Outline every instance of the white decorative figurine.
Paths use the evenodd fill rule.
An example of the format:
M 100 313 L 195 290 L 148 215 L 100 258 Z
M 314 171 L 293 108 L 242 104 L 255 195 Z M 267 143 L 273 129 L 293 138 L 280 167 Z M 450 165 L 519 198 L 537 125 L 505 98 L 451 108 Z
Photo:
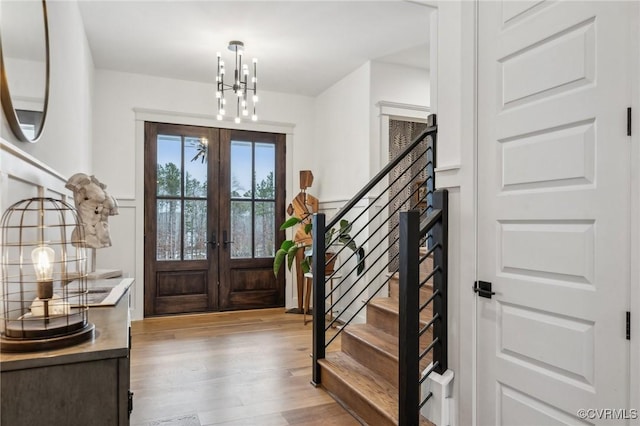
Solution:
M 90 176 L 83 173 L 77 173 L 70 178 L 65 187 L 73 191 L 75 207 L 80 217 L 84 230 L 87 247 L 94 248 L 102 248 L 111 246 L 111 240 L 109 232 L 108 216 L 118 215 L 118 207 L 116 199 L 106 193 L 106 185 L 101 183 L 94 175 Z M 77 229 L 72 232 L 72 240 L 77 240 Z

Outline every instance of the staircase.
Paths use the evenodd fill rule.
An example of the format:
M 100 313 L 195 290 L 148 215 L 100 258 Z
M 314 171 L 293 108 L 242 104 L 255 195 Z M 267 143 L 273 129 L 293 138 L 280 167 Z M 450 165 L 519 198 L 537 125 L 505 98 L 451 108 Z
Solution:
M 341 351 L 328 351 L 325 358 L 319 361 L 321 368 L 321 382 L 323 387 L 358 419 L 369 425 L 398 425 L 399 400 L 398 375 L 399 287 L 397 272 L 389 280 L 389 297 L 373 298 L 367 306 L 367 322 L 363 324 L 354 324 L 344 329 L 341 335 Z M 433 257 L 428 257 L 420 266 L 420 281 L 424 280 L 433 269 Z M 425 303 L 433 293 L 432 279 L 420 289 L 421 304 Z M 430 329 L 420 338 L 420 351 L 424 350 L 432 342 L 432 330 Z M 421 328 L 425 326 L 432 317 L 432 309 L 430 304 L 420 315 Z M 424 372 L 431 360 L 431 353 L 420 362 L 420 370 Z M 422 417 L 421 425 L 433 424 Z M 426 254 L 426 249 L 421 249 L 421 257 Z
M 324 213 L 314 214 L 312 224 L 313 251 L 312 255 L 313 283 L 313 345 L 312 384 L 323 387 L 364 424 L 375 426 L 389 425 L 410 426 L 431 424 L 419 412 L 434 394 L 421 395 L 423 383 L 433 371 L 441 375 L 447 371 L 447 295 L 448 195 L 446 190 L 435 190 L 435 168 L 437 129 L 435 116 L 430 115 L 426 129 L 386 166 L 327 222 Z M 348 241 L 339 240 L 343 247 L 360 244 L 357 251 L 362 253 L 355 262 L 348 262 L 354 255 L 339 264 L 331 275 L 326 275 L 325 245 L 331 247 L 338 239 L 331 241 L 332 231 L 344 218 L 350 221 Z M 359 324 L 357 319 L 366 307 L 366 323 Z M 326 315 L 337 310 L 339 316 L 326 323 Z

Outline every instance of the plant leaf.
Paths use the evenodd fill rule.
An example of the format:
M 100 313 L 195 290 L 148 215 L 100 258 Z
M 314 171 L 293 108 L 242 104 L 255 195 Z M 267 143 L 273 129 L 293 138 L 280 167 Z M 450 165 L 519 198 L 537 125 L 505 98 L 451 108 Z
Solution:
M 304 230 L 305 234 L 310 234 L 311 231 L 313 226 L 312 223 L 309 223 L 304 225 Z
M 281 225 L 280 228 L 281 231 L 291 227 L 301 222 L 301 219 L 297 218 L 299 217 L 292 216 Z
M 275 277 L 277 278 L 278 274 L 279 271 L 287 253 L 287 251 L 281 248 L 277 250 L 277 251 L 274 258 L 273 269 Z
M 357 252 L 358 248 L 355 243 L 356 242 L 351 239 L 342 239 L 341 237 L 340 242 L 341 243 L 346 246 L 350 249 L 355 252 Z
M 340 222 L 340 234 L 347 234 L 352 231 L 352 226 L 349 222 L 348 220 L 342 219 Z
M 361 246 L 356 252 L 358 262 L 357 269 L 357 275 L 361 275 L 365 268 L 365 262 L 364 258 L 365 256 L 365 252 L 364 250 Z
M 276 278 L 284 260 L 286 256 L 287 257 L 291 251 L 292 248 L 297 249 L 295 243 L 291 240 L 284 240 L 281 245 L 281 246 L 277 251 L 274 257 L 274 261 L 273 266 L 274 274 Z M 293 252 L 295 257 L 295 250 L 294 252 Z M 289 266 L 289 270 L 292 268 Z
M 310 270 L 310 266 L 308 260 L 308 258 L 305 258 L 301 263 L 301 267 L 303 271 L 303 273 L 308 273 Z
M 294 244 L 292 247 L 290 247 L 287 253 L 288 268 L 291 272 L 293 262 L 296 256 L 297 250 L 298 252 L 299 247 Z
M 289 252 L 289 251 L 293 245 L 294 247 L 296 243 L 291 240 L 284 240 L 282 244 L 281 245 L 280 249 L 286 251 L 284 252 Z

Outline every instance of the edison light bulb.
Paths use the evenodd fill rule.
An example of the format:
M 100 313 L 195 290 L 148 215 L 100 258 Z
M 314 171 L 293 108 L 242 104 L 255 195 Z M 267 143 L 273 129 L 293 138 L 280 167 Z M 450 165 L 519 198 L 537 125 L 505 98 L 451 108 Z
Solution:
M 54 250 L 47 246 L 40 246 L 32 251 L 31 255 L 35 270 L 37 281 L 52 281 L 53 277 L 53 270 L 55 253 Z
M 53 297 L 53 274 L 55 253 L 54 250 L 47 246 L 41 246 L 34 249 L 31 254 L 37 281 L 37 297 L 40 299 L 49 299 Z

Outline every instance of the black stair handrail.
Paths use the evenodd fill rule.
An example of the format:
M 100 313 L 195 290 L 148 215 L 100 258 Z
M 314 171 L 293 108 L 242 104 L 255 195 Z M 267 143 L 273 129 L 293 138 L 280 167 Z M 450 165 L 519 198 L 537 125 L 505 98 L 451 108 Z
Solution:
M 399 426 L 418 426 L 420 417 L 420 410 L 433 394 L 421 395 L 421 385 L 433 371 L 441 375 L 448 369 L 448 331 L 447 326 L 448 308 L 448 190 L 436 190 L 433 196 L 433 210 L 421 224 L 419 211 L 400 212 L 399 322 Z M 433 270 L 425 280 L 420 282 L 418 265 L 429 257 L 433 255 Z M 433 294 L 425 304 L 420 305 L 420 288 L 433 276 Z M 433 316 L 426 326 L 420 329 L 420 312 L 433 302 Z M 420 351 L 420 336 L 432 326 L 433 336 L 431 344 L 424 350 Z M 428 233 L 431 237 L 431 248 L 427 254 L 420 259 L 420 242 Z M 432 365 L 424 372 L 420 372 L 420 360 L 433 351 Z

